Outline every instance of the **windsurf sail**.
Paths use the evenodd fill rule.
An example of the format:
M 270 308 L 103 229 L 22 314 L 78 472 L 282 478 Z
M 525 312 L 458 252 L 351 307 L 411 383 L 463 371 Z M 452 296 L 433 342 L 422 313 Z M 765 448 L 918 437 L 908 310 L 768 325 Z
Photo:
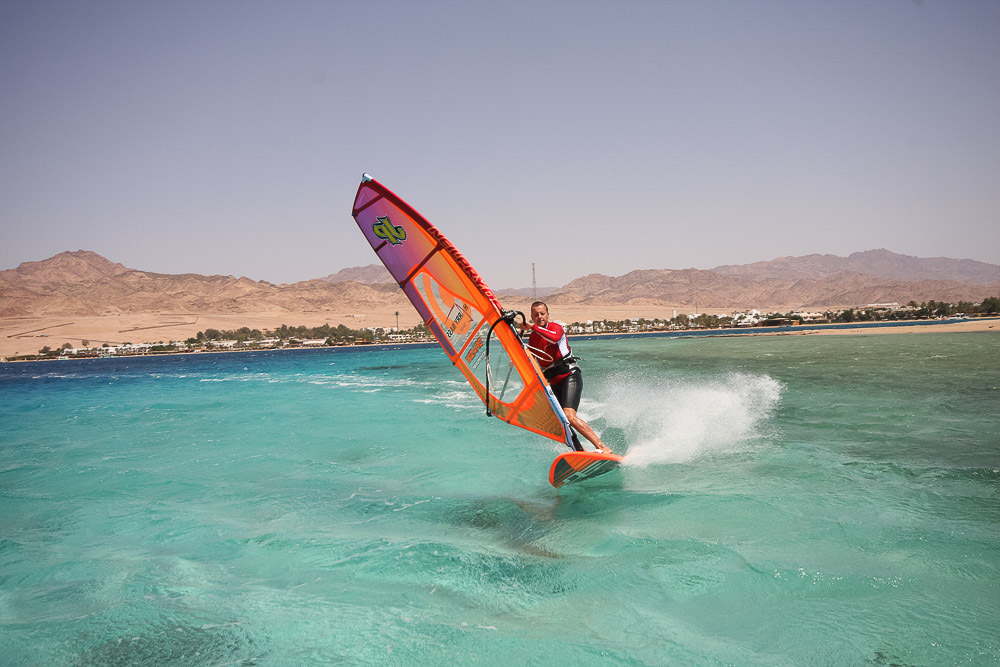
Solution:
M 365 175 L 358 189 L 352 215 L 372 247 L 412 303 L 451 361 L 458 368 L 486 406 L 488 413 L 506 422 L 563 443 L 574 450 L 572 429 L 534 359 L 505 316 L 498 299 L 465 258 L 440 231 L 404 201 L 380 183 Z M 491 335 L 494 349 L 487 353 Z

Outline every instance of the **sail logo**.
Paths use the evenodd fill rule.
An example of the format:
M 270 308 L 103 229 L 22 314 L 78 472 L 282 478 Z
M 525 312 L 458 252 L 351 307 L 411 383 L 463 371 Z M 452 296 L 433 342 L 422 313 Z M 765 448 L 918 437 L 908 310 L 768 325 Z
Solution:
M 445 332 L 450 340 L 456 336 L 464 336 L 468 333 L 472 323 L 471 310 L 469 305 L 460 301 L 456 301 L 445 320 Z
M 401 226 L 393 225 L 388 216 L 377 217 L 377 221 L 372 227 L 372 231 L 377 237 L 385 240 L 394 245 L 400 245 L 407 237 L 405 229 Z
M 483 338 L 479 336 L 471 346 L 465 357 L 466 363 L 474 369 L 478 366 L 479 362 L 476 358 L 483 347 Z

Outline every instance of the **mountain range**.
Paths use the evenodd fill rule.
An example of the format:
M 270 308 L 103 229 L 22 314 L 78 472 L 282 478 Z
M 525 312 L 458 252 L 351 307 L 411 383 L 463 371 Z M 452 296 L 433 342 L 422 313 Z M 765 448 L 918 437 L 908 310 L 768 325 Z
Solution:
M 743 265 L 727 265 L 708 270 L 640 270 L 616 277 L 593 274 L 572 281 L 547 297 L 552 302 L 585 304 L 607 302 L 638 304 L 651 301 L 701 309 L 741 310 L 752 306 L 761 310 L 824 309 L 883 303 L 935 300 L 956 303 L 961 301 L 978 302 L 987 297 L 1000 294 L 1000 266 L 971 260 L 940 258 L 917 258 L 881 249 L 855 253 L 847 257 L 814 254 Z
M 74 252 L 64 252 L 42 261 L 21 263 L 16 269 L 0 271 L 0 317 L 55 316 L 88 316 L 133 313 L 250 313 L 273 312 L 303 313 L 335 309 L 361 313 L 368 309 L 409 303 L 395 285 L 367 285 L 352 281 L 333 283 L 318 279 L 279 285 L 243 277 L 191 274 L 161 274 L 132 269 L 110 261 L 95 252 L 81 250 Z
M 710 270 L 682 269 L 637 270 L 617 277 L 591 273 L 556 289 L 540 291 L 550 303 L 592 306 L 598 312 L 601 305 L 669 306 L 690 311 L 714 309 L 777 311 L 850 307 L 872 303 L 921 301 L 978 302 L 987 297 L 1000 295 L 1000 266 L 969 260 L 910 257 L 882 249 L 856 253 L 845 258 L 832 255 L 806 255 L 736 266 L 721 266 Z M 322 278 L 281 285 L 241 277 L 192 274 L 161 274 L 132 269 L 89 251 L 63 252 L 46 260 L 23 263 L 16 268 L 0 271 L 0 317 L 86 316 L 134 313 L 362 313 L 373 309 L 411 308 L 383 266 L 351 267 Z M 522 300 L 529 297 L 530 289 L 496 290 L 502 299 Z

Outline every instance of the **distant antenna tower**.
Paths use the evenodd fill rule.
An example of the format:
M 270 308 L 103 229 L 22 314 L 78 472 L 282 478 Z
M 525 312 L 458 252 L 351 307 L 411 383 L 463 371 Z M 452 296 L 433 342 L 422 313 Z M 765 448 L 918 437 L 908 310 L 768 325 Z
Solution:
M 535 264 L 533 261 L 532 266 L 532 298 L 537 300 L 537 292 L 535 272 Z

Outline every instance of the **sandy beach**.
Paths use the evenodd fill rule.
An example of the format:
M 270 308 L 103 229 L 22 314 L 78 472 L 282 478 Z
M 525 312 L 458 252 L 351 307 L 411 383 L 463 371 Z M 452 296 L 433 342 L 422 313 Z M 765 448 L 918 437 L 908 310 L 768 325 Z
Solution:
M 263 330 L 276 328 L 284 324 L 295 326 L 343 325 L 353 329 L 369 327 L 395 327 L 397 322 L 396 309 L 382 309 L 361 313 L 317 312 L 282 313 L 200 314 L 183 313 L 129 314 L 83 317 L 59 316 L 8 318 L 0 322 L 0 357 L 33 354 L 45 345 L 55 350 L 67 343 L 74 347 L 112 345 L 124 343 L 154 343 L 185 339 L 207 329 L 231 330 L 246 326 Z M 1000 324 L 996 319 L 944 321 L 940 324 L 866 328 L 811 329 L 787 332 L 782 335 L 834 335 L 926 333 L 936 331 L 962 332 L 977 331 L 1000 331 Z M 671 308 L 645 306 L 586 306 L 560 305 L 552 307 L 554 319 L 567 322 L 608 319 L 619 320 L 630 318 L 669 318 L 674 315 Z M 418 323 L 416 311 L 400 309 L 398 320 L 399 327 L 407 330 Z M 508 306 L 527 312 L 530 302 L 512 302 Z
M 1000 320 L 992 319 L 983 319 L 979 320 L 944 321 L 934 324 L 918 324 L 887 327 L 849 328 L 825 329 L 821 328 L 801 331 L 800 334 L 843 335 L 872 335 L 939 332 L 971 332 L 994 331 L 1000 332 Z M 794 331 L 789 333 L 796 335 Z

